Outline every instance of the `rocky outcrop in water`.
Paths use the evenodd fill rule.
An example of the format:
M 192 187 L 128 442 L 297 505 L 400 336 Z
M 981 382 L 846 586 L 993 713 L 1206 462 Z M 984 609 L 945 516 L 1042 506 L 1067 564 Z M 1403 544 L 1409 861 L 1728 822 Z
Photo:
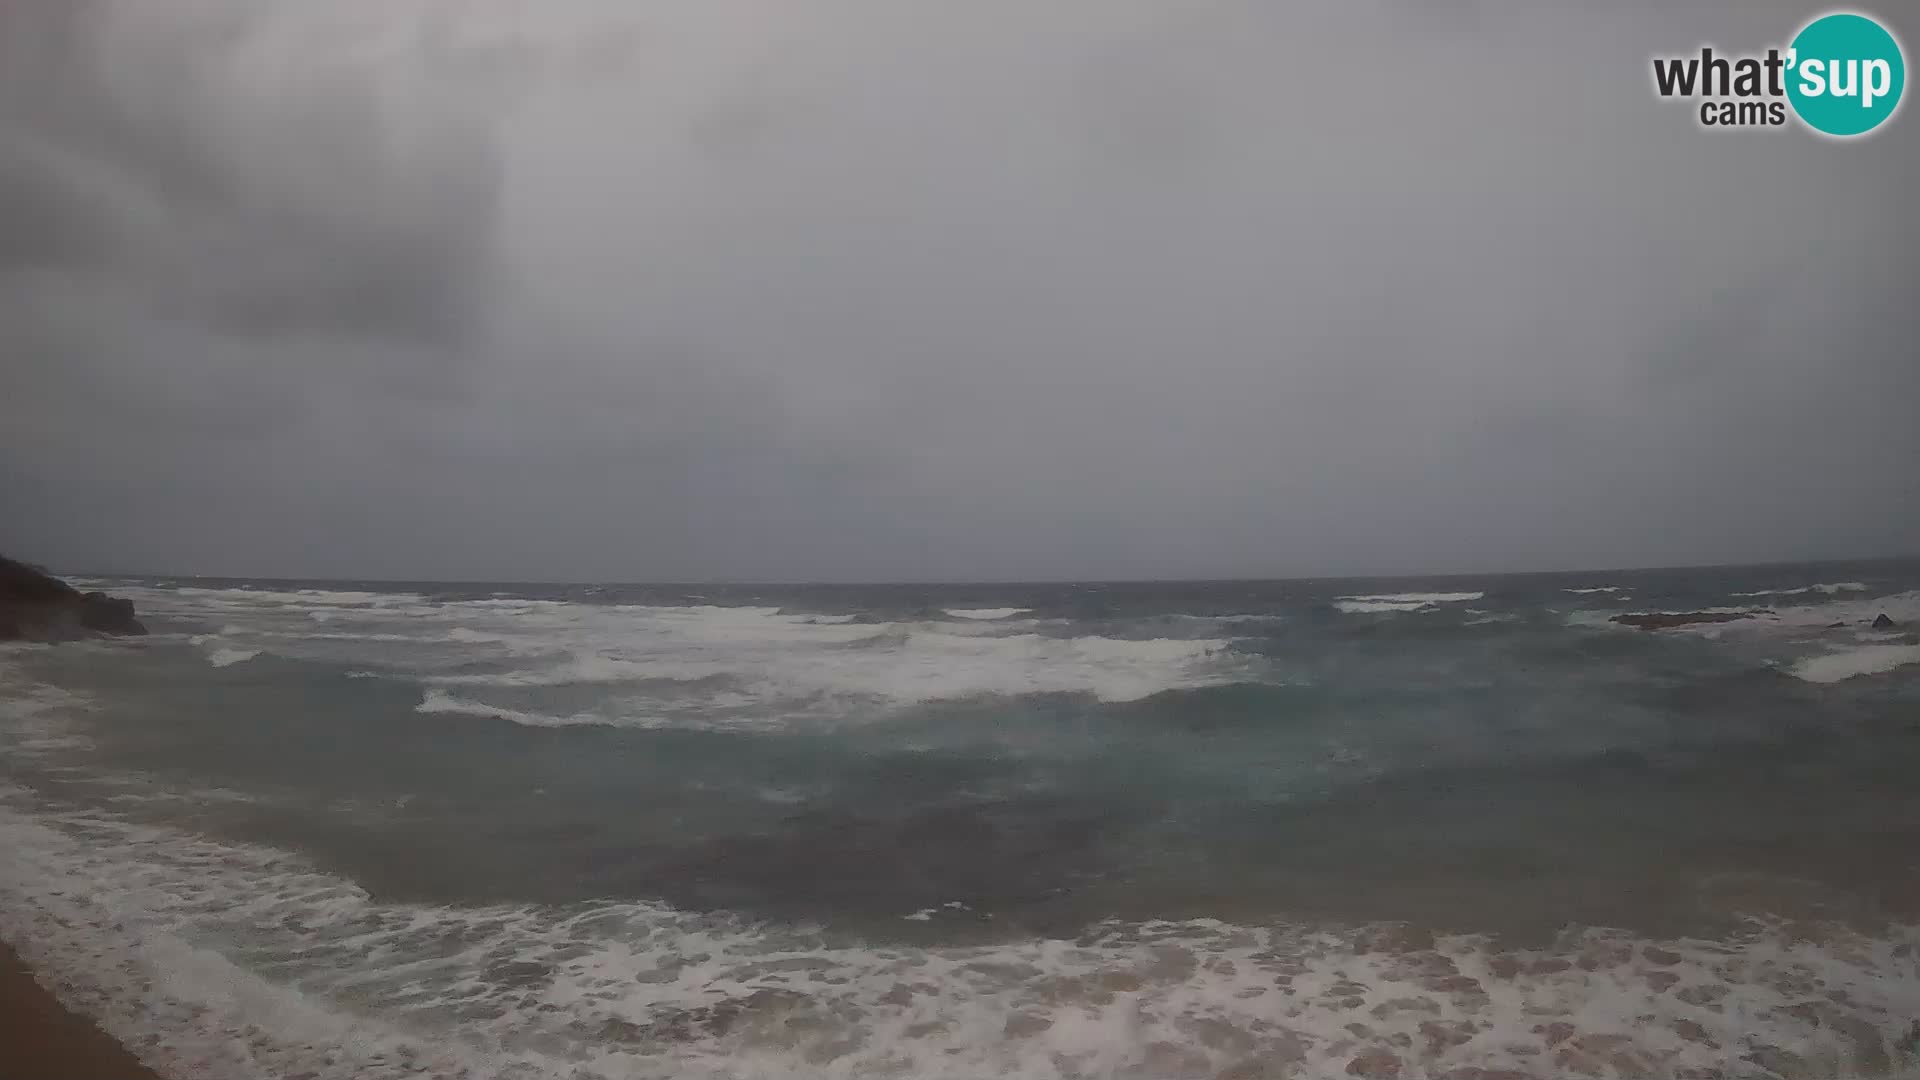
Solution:
M 1883 612 L 1878 615 L 1871 625 L 1873 629 L 1893 629 L 1898 626 L 1890 617 Z
M 136 619 L 132 601 L 98 592 L 83 593 L 31 566 L 0 556 L 0 640 L 61 641 L 96 635 L 145 635 L 146 628 Z
M 1767 609 L 1755 609 L 1749 612 L 1724 612 L 1634 613 L 1613 616 L 1611 621 L 1645 630 L 1659 630 L 1699 624 L 1716 624 L 1748 619 L 1760 614 L 1772 614 Z

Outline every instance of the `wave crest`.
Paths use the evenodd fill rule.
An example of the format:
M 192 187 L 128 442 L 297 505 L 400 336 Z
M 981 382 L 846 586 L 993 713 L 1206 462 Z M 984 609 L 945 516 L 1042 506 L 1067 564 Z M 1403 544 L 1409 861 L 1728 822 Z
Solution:
M 1378 594 L 1339 597 L 1333 605 L 1340 611 L 1351 614 L 1426 610 L 1440 604 L 1474 601 L 1484 598 L 1484 592 L 1476 592 Z

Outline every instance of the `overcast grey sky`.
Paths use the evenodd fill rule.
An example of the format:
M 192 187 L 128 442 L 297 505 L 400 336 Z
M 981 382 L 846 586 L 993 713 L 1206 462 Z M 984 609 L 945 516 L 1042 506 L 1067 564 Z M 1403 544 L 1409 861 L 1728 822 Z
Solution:
M 244 575 L 567 580 L 1105 578 L 1539 569 L 1920 553 L 1920 119 L 1911 106 L 1872 139 L 1839 144 L 1797 129 L 1713 134 L 1650 90 L 1649 55 L 1784 44 L 1812 4 L 1187 0 L 125 0 L 0 6 L 0 549 L 65 568 Z M 1920 13 L 1886 4 L 1912 58 Z

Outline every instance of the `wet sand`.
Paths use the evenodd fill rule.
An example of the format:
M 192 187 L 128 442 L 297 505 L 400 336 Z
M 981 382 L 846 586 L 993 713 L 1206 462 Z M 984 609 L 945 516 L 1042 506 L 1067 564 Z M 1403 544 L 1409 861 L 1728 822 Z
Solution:
M 159 1075 L 141 1064 L 132 1054 L 91 1022 L 64 1009 L 49 991 L 43 988 L 11 949 L 0 943 L 0 1080 L 163 1080 Z

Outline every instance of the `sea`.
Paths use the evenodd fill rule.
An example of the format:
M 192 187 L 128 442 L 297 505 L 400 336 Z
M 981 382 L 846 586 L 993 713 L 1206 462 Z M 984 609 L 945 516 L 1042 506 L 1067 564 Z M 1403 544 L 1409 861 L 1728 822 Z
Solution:
M 1906 1074 L 1920 1050 L 1920 560 L 1424 579 L 875 586 L 356 583 L 111 577 L 75 582 L 133 598 L 151 637 L 0 648 L 0 931 L 58 994 L 171 1078 L 626 1080 L 633 1078 L 1260 1078 L 1797 1077 Z M 1612 621 L 1623 613 L 1701 611 L 1745 617 L 1648 632 Z

